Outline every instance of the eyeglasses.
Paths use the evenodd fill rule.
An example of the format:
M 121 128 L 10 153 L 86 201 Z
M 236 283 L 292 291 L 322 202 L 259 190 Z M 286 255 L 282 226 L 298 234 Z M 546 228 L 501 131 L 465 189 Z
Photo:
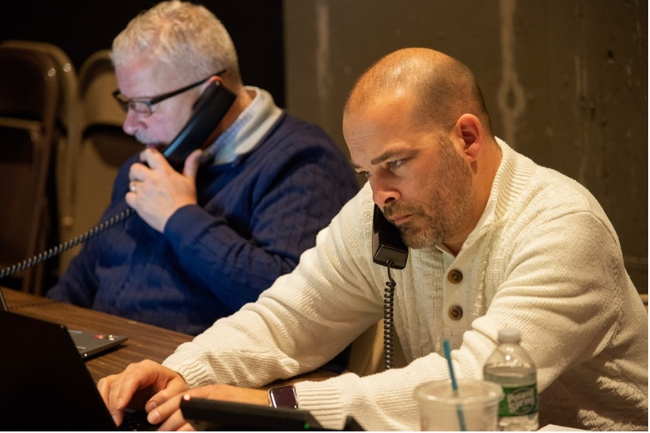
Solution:
M 153 98 L 128 98 L 121 93 L 119 89 L 115 90 L 112 94 L 115 99 L 123 110 L 127 113 L 129 109 L 133 112 L 147 116 L 153 115 L 152 106 L 177 95 L 196 87 L 205 82 L 214 75 L 221 76 L 226 70 L 224 69 L 201 80 L 184 87 L 158 96 Z

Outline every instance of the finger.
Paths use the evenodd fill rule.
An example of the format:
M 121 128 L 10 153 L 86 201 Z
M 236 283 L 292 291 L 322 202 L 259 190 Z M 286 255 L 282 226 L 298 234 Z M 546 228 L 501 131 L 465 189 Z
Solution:
M 115 375 L 111 375 L 100 379 L 97 384 L 97 387 L 101 397 L 104 402 L 104 404 L 108 406 L 108 398 L 110 387 L 112 382 L 116 376 Z
M 190 154 L 185 161 L 184 166 L 183 174 L 193 180 L 195 180 L 199 165 L 199 160 L 202 153 L 201 149 L 197 149 Z
M 115 384 L 121 378 L 116 374 L 111 381 L 104 384 L 101 383 L 101 380 L 98 384 L 98 387 L 102 386 L 104 389 L 103 394 L 103 398 L 106 405 L 116 425 L 119 426 L 123 423 L 123 410 L 116 408 L 116 398 L 118 393 L 119 385 Z M 100 389 L 100 393 L 102 392 Z
M 145 165 L 141 163 L 135 163 L 130 166 L 129 172 L 129 181 L 141 181 L 145 180 L 149 173 L 150 169 Z
M 171 165 L 167 161 L 165 157 L 157 150 L 153 148 L 145 149 L 145 158 L 150 168 L 154 170 L 159 169 L 172 169 Z
M 137 211 L 138 195 L 137 195 L 145 186 L 144 182 L 134 180 L 129 182 L 128 190 L 125 196 L 125 200 L 129 206 Z
M 158 427 L 160 431 L 192 431 L 193 429 L 184 418 L 181 410 L 179 409 L 173 413 Z
M 102 399 L 107 407 L 109 407 L 109 398 L 111 386 L 117 375 L 111 375 L 104 378 L 102 378 L 98 381 L 97 386 L 99 392 Z M 123 419 L 123 415 L 121 411 L 115 411 L 109 409 L 109 413 L 110 413 L 113 419 L 116 426 L 121 426 Z
M 175 397 L 167 399 L 164 403 L 157 405 L 150 410 L 148 412 L 147 420 L 152 424 L 158 424 L 163 423 L 162 430 L 175 430 L 175 428 L 171 428 L 171 425 L 179 426 L 182 424 L 176 415 L 176 411 L 180 413 L 180 406 L 181 394 L 177 394 Z M 147 409 L 153 406 L 151 399 L 147 405 Z
M 130 207 L 137 210 L 137 194 L 134 192 L 128 191 L 125 196 L 125 200 L 129 207 Z
M 194 427 L 188 422 L 186 421 L 184 425 L 177 429 L 177 431 L 195 431 Z
M 159 372 L 156 382 L 159 384 L 155 388 L 157 392 L 145 403 L 145 410 L 152 415 L 151 423 L 155 424 L 164 420 L 179 407 L 180 395 L 186 392 L 189 388 L 183 378 L 176 373 L 163 367 Z M 159 421 L 152 421 L 157 417 Z M 174 399 L 177 395 L 179 397 Z
M 159 422 L 164 420 L 180 407 L 180 396 L 188 391 L 188 387 L 182 379 L 175 379 L 168 383 L 167 387 L 162 390 L 149 399 L 145 407 L 146 410 L 151 414 L 156 413 L 159 418 Z

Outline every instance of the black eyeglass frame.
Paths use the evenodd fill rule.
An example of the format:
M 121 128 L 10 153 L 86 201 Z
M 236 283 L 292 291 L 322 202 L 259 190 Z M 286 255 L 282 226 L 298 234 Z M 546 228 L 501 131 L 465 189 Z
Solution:
M 179 89 L 169 92 L 163 94 L 153 98 L 140 98 L 136 97 L 134 98 L 124 99 L 124 95 L 117 89 L 111 94 L 125 112 L 128 112 L 132 102 L 144 103 L 148 110 L 148 113 L 133 110 L 140 114 L 145 114 L 149 116 L 153 114 L 152 106 L 177 95 L 187 91 L 202 84 L 208 80 L 213 76 L 219 76 L 226 72 L 226 68 L 205 78 Z

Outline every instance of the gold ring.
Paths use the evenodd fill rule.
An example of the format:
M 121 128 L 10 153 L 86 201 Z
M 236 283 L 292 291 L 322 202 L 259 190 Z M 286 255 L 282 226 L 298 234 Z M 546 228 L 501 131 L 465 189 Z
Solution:
M 129 188 L 131 192 L 135 193 L 136 191 L 136 182 L 134 181 L 135 182 L 131 182 Z

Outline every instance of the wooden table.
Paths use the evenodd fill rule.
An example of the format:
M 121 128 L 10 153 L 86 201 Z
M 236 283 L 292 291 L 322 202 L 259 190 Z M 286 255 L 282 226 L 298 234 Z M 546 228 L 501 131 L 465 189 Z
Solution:
M 161 362 L 175 351 L 177 346 L 192 339 L 192 336 L 162 328 L 88 309 L 9 289 L 2 288 L 10 311 L 24 315 L 64 325 L 71 329 L 84 330 L 128 336 L 129 338 L 124 344 L 85 361 L 87 368 L 96 383 L 102 377 L 123 371 L 128 364 L 146 359 Z M 302 380 L 322 380 L 336 375 L 326 370 L 317 370 L 286 381 L 278 381 L 272 385 L 291 383 Z M 269 388 L 270 384 L 261 389 Z
M 9 289 L 2 288 L 10 311 L 20 314 L 65 325 L 71 329 L 84 330 L 129 336 L 129 338 L 124 344 L 85 361 L 85 363 L 95 382 L 105 376 L 123 371 L 128 364 L 146 359 L 161 362 L 172 353 L 179 344 L 192 340 L 192 336 L 92 310 L 58 302 L 45 298 Z

